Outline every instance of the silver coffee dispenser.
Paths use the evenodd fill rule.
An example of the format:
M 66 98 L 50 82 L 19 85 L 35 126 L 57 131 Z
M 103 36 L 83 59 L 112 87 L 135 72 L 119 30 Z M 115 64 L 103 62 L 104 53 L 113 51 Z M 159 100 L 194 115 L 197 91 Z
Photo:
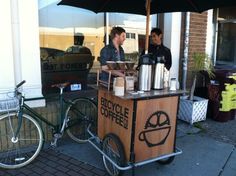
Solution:
M 164 60 L 165 62 L 164 56 L 158 57 L 160 56 L 156 57 L 155 71 L 154 76 L 154 83 L 153 88 L 156 89 L 161 90 L 159 89 L 164 89 Z
M 146 55 L 142 55 L 139 59 L 139 64 L 138 68 L 139 72 L 138 77 L 139 75 L 138 80 L 139 86 L 138 86 L 140 91 L 149 91 L 151 90 L 152 78 L 152 65 L 156 64 L 155 63 L 155 61 L 150 54 L 144 54 Z

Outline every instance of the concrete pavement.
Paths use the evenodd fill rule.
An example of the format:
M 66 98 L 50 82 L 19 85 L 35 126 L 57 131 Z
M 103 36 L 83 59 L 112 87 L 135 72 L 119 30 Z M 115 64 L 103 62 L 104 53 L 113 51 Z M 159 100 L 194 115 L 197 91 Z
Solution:
M 136 168 L 136 175 L 139 176 L 210 176 L 236 176 L 236 152 L 233 143 L 222 140 L 218 140 L 215 134 L 212 138 L 211 133 L 207 133 L 208 129 L 202 130 L 181 122 L 178 123 L 177 138 L 177 146 L 183 150 L 183 154 L 176 156 L 175 160 L 171 164 L 163 166 L 156 163 L 149 164 L 138 168 Z M 65 139 L 59 142 L 59 146 L 55 149 L 45 149 L 33 163 L 21 169 L 13 170 L 0 170 L 0 175 L 3 176 L 35 176 L 46 176 L 50 175 L 65 176 L 71 175 L 76 176 L 106 176 L 102 162 L 101 155 L 89 144 L 78 144 L 70 140 L 65 140 Z M 126 171 L 123 176 L 131 176 L 131 171 Z M 202 125 L 208 122 L 201 122 Z M 220 129 L 225 131 L 228 129 Z M 223 131 L 222 133 L 224 137 Z
M 164 176 L 236 176 L 235 168 L 236 158 L 236 153 L 233 145 L 217 141 L 200 133 L 201 134 L 185 135 L 177 138 L 177 146 L 183 150 L 183 154 L 176 156 L 174 162 L 168 165 L 163 166 L 156 163 L 150 164 L 137 168 L 136 169 L 136 176 L 158 176 L 156 175 Z M 66 143 L 63 147 L 58 147 L 61 152 L 85 162 L 93 165 L 98 168 L 103 169 L 103 163 L 102 165 L 101 155 L 88 144 L 78 146 L 78 144 L 70 144 Z M 127 176 L 131 175 L 131 171 L 126 171 L 123 176 Z M 92 156 L 87 157 L 88 154 L 92 154 Z M 80 152 L 79 148 L 82 149 Z M 78 152 L 71 152 L 76 151 Z

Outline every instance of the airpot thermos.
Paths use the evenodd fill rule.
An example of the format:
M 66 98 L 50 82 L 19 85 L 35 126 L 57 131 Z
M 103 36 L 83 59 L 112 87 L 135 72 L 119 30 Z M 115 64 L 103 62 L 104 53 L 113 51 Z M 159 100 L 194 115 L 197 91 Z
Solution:
M 153 60 L 152 55 L 148 54 L 144 54 L 146 55 L 142 55 L 139 59 L 139 90 L 142 91 L 149 91 L 151 90 L 152 76 L 152 65 L 156 64 L 155 63 L 155 60 Z
M 155 73 L 154 74 L 154 84 L 153 88 L 156 89 L 163 89 L 164 87 L 164 63 L 165 59 L 164 61 L 164 56 L 160 56 L 162 57 L 156 57 Z

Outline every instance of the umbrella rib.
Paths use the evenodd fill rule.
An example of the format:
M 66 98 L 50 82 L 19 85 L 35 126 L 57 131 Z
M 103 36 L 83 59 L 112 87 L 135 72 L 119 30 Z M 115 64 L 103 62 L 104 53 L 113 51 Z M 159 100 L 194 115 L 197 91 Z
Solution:
M 187 0 L 191 5 L 197 12 L 201 12 L 200 11 L 196 4 L 192 2 L 194 1 L 191 0 Z
M 103 12 L 102 11 L 106 5 L 110 2 L 110 0 L 106 0 L 106 1 L 99 10 L 99 12 Z

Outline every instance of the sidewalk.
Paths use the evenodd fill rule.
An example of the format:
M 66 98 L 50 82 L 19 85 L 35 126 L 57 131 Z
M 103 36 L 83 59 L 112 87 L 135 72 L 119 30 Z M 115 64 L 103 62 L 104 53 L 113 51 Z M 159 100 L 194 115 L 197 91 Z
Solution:
M 226 142 L 220 139 L 226 134 L 226 131 L 235 131 L 236 126 L 231 124 L 236 122 L 230 122 L 230 126 L 234 129 L 226 129 L 220 128 L 228 125 L 220 123 L 213 124 L 216 122 L 206 121 L 199 124 L 205 129 L 201 130 L 182 122 L 178 123 L 177 142 L 177 146 L 183 150 L 183 154 L 177 156 L 171 164 L 163 166 L 156 163 L 149 164 L 142 167 L 136 168 L 136 176 L 193 176 L 236 176 L 236 153 L 232 137 L 229 137 L 231 142 Z M 69 175 L 78 176 L 106 176 L 103 165 L 101 155 L 89 144 L 78 144 L 70 140 L 64 140 L 59 142 L 59 146 L 55 149 L 46 149 L 41 152 L 39 157 L 30 165 L 17 170 L 0 170 L 0 175 L 3 176 L 40 176 L 71 176 Z M 218 130 L 218 137 L 214 134 L 212 138 L 212 132 L 217 129 L 222 131 L 221 134 Z M 126 171 L 123 176 L 130 176 L 132 172 Z M 211 123 L 211 129 L 206 127 Z M 216 128 L 213 128 L 215 124 Z
M 106 176 L 106 172 L 100 169 L 94 167 L 78 160 L 70 156 L 64 154 L 54 149 L 44 149 L 44 150 L 40 152 L 40 154 L 31 164 L 19 169 L 11 170 L 0 170 L 0 176 Z

